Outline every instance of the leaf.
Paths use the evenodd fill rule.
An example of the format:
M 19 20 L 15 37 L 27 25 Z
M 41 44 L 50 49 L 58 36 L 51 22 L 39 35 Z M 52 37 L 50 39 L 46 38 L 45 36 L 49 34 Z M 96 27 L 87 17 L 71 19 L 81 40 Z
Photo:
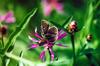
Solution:
M 21 58 L 20 57 L 10 53 L 5 52 L 7 53 L 4 54 L 8 57 L 17 61 L 21 61 L 27 66 L 47 66 L 47 63 L 38 63 L 38 65 L 36 61 L 36 63 L 31 61 L 27 59 Z
M 21 51 L 19 57 L 22 57 L 23 55 L 23 51 Z
M 78 56 L 84 51 L 87 45 L 86 43 L 78 52 L 77 55 Z
M 80 54 L 82 55 L 90 53 L 93 54 L 100 54 L 100 50 L 98 49 L 94 49 L 90 48 L 85 50 Z
M 7 52 L 11 52 L 14 48 L 14 45 L 12 45 L 8 48 Z
M 23 62 L 22 61 L 18 61 L 18 62 L 17 66 L 25 66 Z M 23 51 L 21 51 L 19 56 L 21 59 L 23 55 Z
M 66 29 L 68 25 L 72 20 L 73 16 L 68 17 L 67 19 L 62 26 L 63 27 Z
M 28 24 L 30 20 L 35 14 L 37 10 L 38 9 L 33 9 L 25 18 L 23 21 L 23 22 L 20 23 L 20 24 L 16 29 L 10 36 L 8 41 L 5 47 L 3 52 L 5 53 L 9 48 L 16 40 L 17 36 L 18 37 Z

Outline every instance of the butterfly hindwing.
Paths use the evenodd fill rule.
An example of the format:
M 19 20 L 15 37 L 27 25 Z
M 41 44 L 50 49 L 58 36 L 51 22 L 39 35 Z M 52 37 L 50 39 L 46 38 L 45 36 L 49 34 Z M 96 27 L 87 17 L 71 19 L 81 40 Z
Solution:
M 47 32 L 46 37 L 48 40 L 48 41 L 53 42 L 57 40 L 58 30 L 55 26 L 53 26 L 49 28 Z

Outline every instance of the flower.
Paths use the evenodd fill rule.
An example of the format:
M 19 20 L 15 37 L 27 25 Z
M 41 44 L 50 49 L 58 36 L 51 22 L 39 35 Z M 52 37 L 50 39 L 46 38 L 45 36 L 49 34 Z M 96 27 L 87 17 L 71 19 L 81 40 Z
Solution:
M 93 38 L 91 34 L 88 34 L 86 38 L 89 43 L 92 39 Z
M 54 8 L 57 12 L 62 13 L 63 11 L 63 7 L 62 3 L 58 2 L 58 0 L 42 0 L 43 10 L 45 16 L 51 15 L 50 14 Z
M 45 61 L 45 53 L 48 50 L 51 58 L 51 61 L 53 61 L 55 56 L 54 56 L 53 47 L 54 45 L 57 45 L 57 46 L 67 47 L 61 44 L 55 44 L 55 41 L 60 40 L 63 38 L 68 34 L 62 30 L 58 31 L 57 28 L 54 27 L 47 27 L 46 23 L 44 23 L 46 28 L 49 28 L 48 30 L 47 29 L 44 29 L 47 30 L 47 31 L 44 32 L 44 33 L 42 33 L 42 35 L 40 35 L 37 32 L 34 33 L 34 36 L 37 37 L 39 40 L 38 40 L 29 36 L 29 39 L 32 40 L 33 42 L 36 42 L 36 44 L 33 44 L 29 47 L 32 49 L 39 47 L 39 46 L 43 46 L 44 47 L 44 50 L 41 52 L 41 54 L 40 54 L 40 58 L 42 61 Z M 53 31 L 51 31 L 53 29 Z M 44 26 L 41 26 L 44 27 Z M 45 34 L 43 35 L 43 34 Z M 57 30 L 57 31 L 56 30 Z M 56 31 L 56 32 L 55 32 Z
M 8 11 L 6 14 L 2 15 L 0 15 L 0 22 L 6 21 L 4 22 L 8 23 L 12 23 L 15 22 L 15 18 L 12 11 Z
M 76 21 L 73 21 L 68 25 L 67 30 L 69 33 L 77 32 L 78 30 Z

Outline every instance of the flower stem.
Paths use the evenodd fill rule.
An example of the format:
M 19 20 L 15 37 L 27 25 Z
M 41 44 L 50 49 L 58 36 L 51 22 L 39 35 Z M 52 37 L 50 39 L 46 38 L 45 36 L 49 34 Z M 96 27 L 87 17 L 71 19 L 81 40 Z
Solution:
M 90 66 L 99 66 L 92 54 L 93 53 L 89 53 L 85 54 L 85 55 L 89 61 L 90 62 Z
M 22 62 L 26 65 L 31 66 L 36 66 L 40 65 L 43 66 L 47 66 L 47 64 L 43 63 L 38 63 L 40 64 L 34 63 L 31 61 L 23 58 L 10 53 L 6 52 L 5 55 L 9 58 L 17 61 Z
M 49 49 L 48 47 L 48 51 L 50 56 L 50 62 L 51 60 L 51 54 Z
M 17 56 L 10 53 L 5 52 L 7 53 L 4 54 L 8 57 L 17 61 L 22 61 L 22 62 L 30 65 L 34 64 L 34 63 L 30 61 Z
M 4 48 L 4 44 L 3 33 L 2 36 L 2 48 Z
M 76 62 L 75 50 L 75 46 L 74 39 L 74 33 L 71 33 L 70 36 L 71 36 L 71 40 L 73 51 L 73 66 L 75 66 Z
M 94 5 L 94 9 L 95 11 L 100 4 L 100 0 L 99 0 L 95 6 Z
M 6 66 L 6 59 L 4 55 L 2 58 L 2 66 Z

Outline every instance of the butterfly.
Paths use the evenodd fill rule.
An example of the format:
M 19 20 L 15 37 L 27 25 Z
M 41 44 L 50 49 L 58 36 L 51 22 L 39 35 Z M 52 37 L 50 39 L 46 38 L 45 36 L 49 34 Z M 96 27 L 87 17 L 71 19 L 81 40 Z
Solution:
M 50 42 L 55 42 L 57 40 L 58 36 L 58 28 L 54 26 L 51 26 L 48 24 L 49 22 L 45 20 L 42 20 L 41 23 L 41 32 L 42 36 Z

